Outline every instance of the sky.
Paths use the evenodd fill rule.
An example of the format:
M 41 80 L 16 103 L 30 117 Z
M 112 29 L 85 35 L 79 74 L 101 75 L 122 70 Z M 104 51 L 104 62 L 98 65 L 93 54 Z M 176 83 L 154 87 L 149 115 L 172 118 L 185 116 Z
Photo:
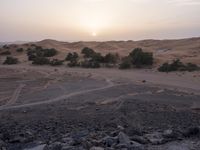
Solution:
M 200 36 L 200 0 L 0 0 L 0 42 L 17 41 L 36 41 L 46 39 L 52 39 L 64 41 L 96 41 L 119 40 L 130 40 L 153 39 L 166 39 L 183 38 Z

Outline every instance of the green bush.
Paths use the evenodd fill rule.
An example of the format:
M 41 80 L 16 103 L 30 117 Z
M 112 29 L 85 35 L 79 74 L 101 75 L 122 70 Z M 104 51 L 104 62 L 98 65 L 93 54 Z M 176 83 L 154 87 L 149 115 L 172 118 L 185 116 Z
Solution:
M 77 67 L 81 65 L 76 61 L 70 61 L 68 64 L 69 67 Z
M 85 58 L 89 58 L 92 57 L 92 56 L 95 52 L 93 49 L 86 47 L 84 48 L 83 48 L 81 52 L 84 56 Z
M 104 57 L 100 54 L 102 53 L 97 53 L 95 52 L 91 55 L 91 59 L 90 57 L 91 61 L 101 63 L 105 62 L 104 61 Z
M 153 65 L 153 54 L 148 52 L 142 52 L 144 51 L 140 48 L 137 48 L 133 50 L 129 55 L 129 56 L 131 59 L 132 63 L 135 67 L 139 68 L 143 66 L 146 66 Z
M 4 45 L 3 47 L 4 49 L 8 49 L 11 48 L 7 45 Z
M 3 51 L 5 52 L 1 52 L 0 55 L 11 55 L 11 52 L 9 51 Z
M 19 48 L 15 50 L 18 52 L 23 52 L 25 50 L 23 48 Z
M 166 72 L 179 71 L 192 71 L 199 70 L 199 67 L 196 65 L 191 63 L 187 63 L 186 65 L 182 63 L 179 59 L 175 60 L 171 63 L 172 64 L 166 63 L 162 64 L 158 69 L 158 71 L 162 72 Z
M 130 59 L 130 57 L 126 57 L 122 59 L 122 61 L 119 66 L 119 69 L 128 69 L 132 67 L 131 57 Z
M 187 63 L 186 68 L 186 70 L 192 72 L 190 71 L 195 71 L 200 70 L 200 67 L 195 64 L 189 63 Z
M 100 68 L 100 63 L 95 61 L 89 60 L 83 60 L 85 61 L 81 62 L 81 67 L 86 68 Z
M 77 61 L 79 57 L 78 53 L 74 52 L 72 53 L 68 53 L 67 57 L 64 59 L 67 61 Z
M 58 66 L 63 65 L 63 61 L 62 60 L 54 59 L 50 61 L 50 65 L 53 66 Z
M 50 49 L 45 49 L 41 48 L 43 47 L 37 46 L 36 47 L 32 49 L 28 49 L 27 52 L 28 57 L 32 58 L 32 57 L 36 56 L 34 57 L 52 57 L 56 55 L 57 54 L 57 50 L 53 49 L 54 48 Z M 33 60 L 31 59 L 30 59 L 28 60 Z
M 34 59 L 33 60 L 32 64 L 37 65 L 45 65 L 50 64 L 50 62 L 48 58 L 42 57 L 37 57 Z
M 11 57 L 7 57 L 3 64 L 9 64 L 7 65 L 17 64 L 19 62 L 17 58 Z
M 104 62 L 110 64 L 116 64 L 119 59 L 119 56 L 116 52 L 116 54 L 115 54 L 110 53 L 106 54 L 104 58 Z

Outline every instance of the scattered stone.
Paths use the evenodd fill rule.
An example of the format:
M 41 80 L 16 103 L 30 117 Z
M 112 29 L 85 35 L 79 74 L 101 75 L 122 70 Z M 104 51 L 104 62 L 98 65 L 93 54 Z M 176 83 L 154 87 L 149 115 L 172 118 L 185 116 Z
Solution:
M 162 88 L 161 90 L 159 90 L 155 93 L 163 93 L 164 91 Z
M 54 142 L 56 143 L 53 143 L 47 146 L 45 146 L 44 150 L 62 150 L 62 143 L 58 142 Z
M 117 143 L 118 142 L 118 138 L 117 137 L 113 137 L 107 136 L 106 137 L 102 139 L 102 144 L 103 142 L 104 146 L 108 147 L 112 147 L 112 145 Z
M 23 150 L 44 150 L 44 149 L 46 146 L 46 144 L 41 144 L 43 145 L 39 145 L 31 148 L 26 148 Z
M 155 132 L 151 134 L 147 134 L 144 136 L 151 144 L 156 145 L 164 144 L 166 142 L 162 134 L 163 133 L 157 132 Z
M 184 136 L 187 137 L 200 136 L 200 128 L 198 127 L 192 127 L 190 128 L 184 132 L 183 133 Z
M 120 132 L 118 136 L 119 142 L 121 144 L 130 144 L 130 139 L 129 138 L 125 133 L 121 132 Z
M 135 141 L 141 144 L 147 144 L 148 142 L 148 140 L 142 136 L 134 135 L 136 136 L 132 136 L 131 139 L 133 141 Z
M 138 150 L 142 150 L 143 148 L 144 147 L 140 144 L 134 141 L 131 141 L 127 135 L 125 133 L 121 132 L 120 132 L 118 136 L 119 140 L 119 143 L 116 147 L 120 149 L 126 148 L 129 149 Z
M 117 127 L 120 131 L 124 131 L 125 128 L 123 126 L 119 125 Z
M 90 148 L 90 150 L 104 150 L 104 148 L 100 147 L 94 147 Z
M 142 83 L 146 83 L 147 81 L 146 80 L 142 80 Z

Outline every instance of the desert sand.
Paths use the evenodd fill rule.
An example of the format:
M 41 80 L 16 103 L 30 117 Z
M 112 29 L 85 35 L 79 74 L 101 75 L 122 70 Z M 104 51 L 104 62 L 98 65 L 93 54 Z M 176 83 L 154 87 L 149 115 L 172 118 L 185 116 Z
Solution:
M 68 52 L 76 52 L 80 53 L 81 50 L 85 47 L 89 47 L 100 53 L 105 54 L 109 52 L 114 53 L 118 53 L 122 56 L 126 55 L 134 49 L 139 47 L 148 52 L 153 52 L 153 54 L 155 58 L 155 66 L 157 66 L 165 62 L 171 61 L 177 58 L 186 63 L 189 62 L 199 65 L 200 65 L 200 38 L 188 38 L 188 39 L 166 40 L 153 40 L 131 41 L 120 41 L 92 42 L 81 42 L 83 41 L 77 42 L 62 42 L 54 40 L 46 40 L 24 44 L 15 44 L 11 47 L 11 51 L 12 55 L 17 57 L 23 62 L 27 62 L 26 53 L 26 52 L 20 54 L 15 51 L 16 47 L 18 47 L 29 48 L 31 44 L 35 44 L 36 45 L 41 46 L 44 48 L 53 48 L 58 49 L 59 53 L 56 57 L 56 58 L 63 59 L 65 58 Z M 1 62 L 6 58 L 1 58 Z

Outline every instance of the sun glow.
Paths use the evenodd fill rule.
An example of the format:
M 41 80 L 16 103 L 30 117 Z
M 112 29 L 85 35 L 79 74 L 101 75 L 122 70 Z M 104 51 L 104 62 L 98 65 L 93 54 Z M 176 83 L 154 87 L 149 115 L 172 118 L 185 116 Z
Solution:
M 92 32 L 92 36 L 95 37 L 97 36 L 97 33 L 96 32 Z

